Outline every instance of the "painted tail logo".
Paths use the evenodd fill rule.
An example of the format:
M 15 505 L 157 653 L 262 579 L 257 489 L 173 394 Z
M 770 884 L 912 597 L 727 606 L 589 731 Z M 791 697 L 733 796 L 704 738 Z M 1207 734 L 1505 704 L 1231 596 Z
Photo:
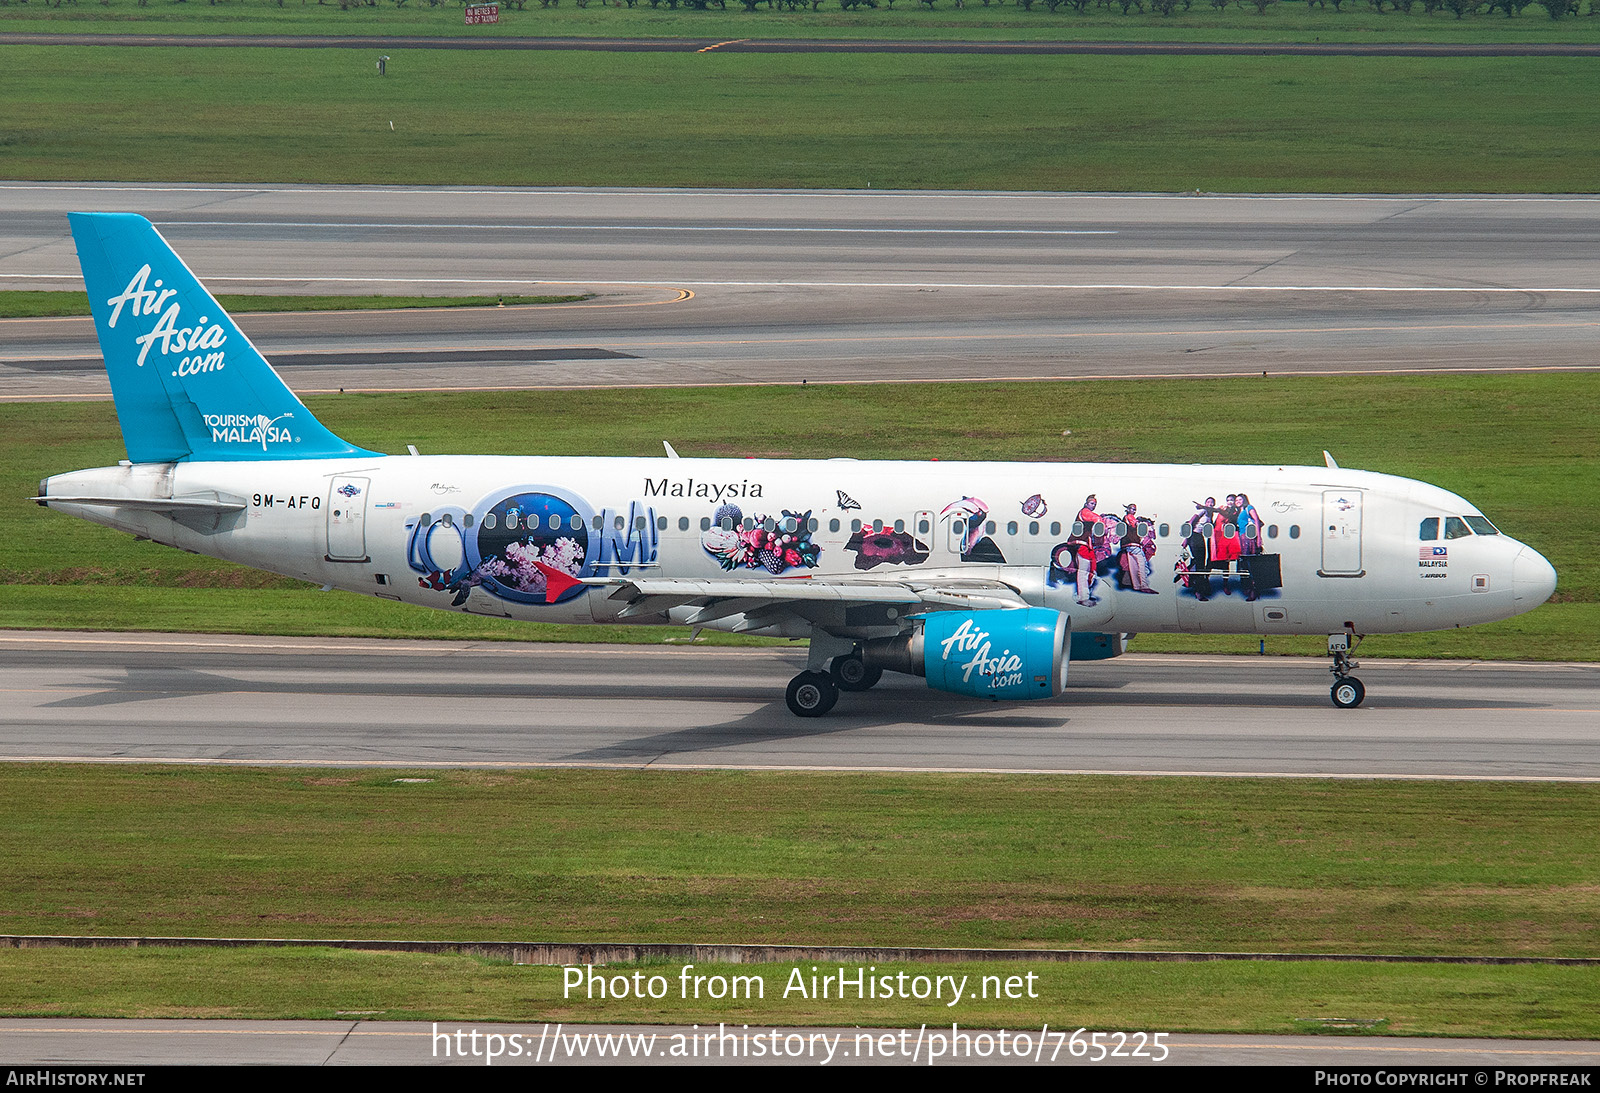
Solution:
M 293 440 L 288 429 L 278 427 L 277 422 L 294 416 L 291 411 L 269 419 L 265 414 L 249 415 L 226 414 L 222 415 L 210 414 L 204 415 L 205 423 L 212 429 L 212 443 L 229 443 L 260 444 L 262 451 L 267 451 L 269 443 L 287 443 Z

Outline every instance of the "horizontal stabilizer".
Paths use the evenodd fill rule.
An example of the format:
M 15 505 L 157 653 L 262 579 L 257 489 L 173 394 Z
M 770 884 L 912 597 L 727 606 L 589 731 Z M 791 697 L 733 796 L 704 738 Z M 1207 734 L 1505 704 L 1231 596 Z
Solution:
M 157 512 L 194 512 L 227 513 L 242 511 L 247 506 L 241 501 L 201 498 L 163 498 L 56 496 L 31 497 L 34 502 L 46 507 L 53 504 L 64 504 L 118 507 Z

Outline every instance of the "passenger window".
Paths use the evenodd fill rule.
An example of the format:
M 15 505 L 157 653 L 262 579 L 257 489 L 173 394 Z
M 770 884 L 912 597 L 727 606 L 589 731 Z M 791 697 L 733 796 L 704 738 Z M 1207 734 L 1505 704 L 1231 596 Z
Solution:
M 483 520 L 483 527 L 491 530 L 495 529 L 498 523 L 498 517 L 492 512 L 486 514 Z
M 1081 537 L 1084 533 L 1084 524 L 1080 521 L 1074 521 L 1072 528 L 1072 535 Z
M 1299 525 L 1291 525 L 1289 529 L 1289 539 L 1298 539 L 1300 536 L 1300 529 Z
M 441 522 L 444 527 L 449 528 L 453 526 L 453 518 L 451 514 L 447 513 L 442 516 Z
M 700 523 L 700 528 L 702 532 L 710 530 L 711 526 L 711 519 L 708 517 L 702 517 Z
M 1267 529 L 1267 537 L 1270 539 L 1276 539 L 1278 536 L 1279 530 L 1277 525 L 1269 525 Z
M 1016 521 L 1012 521 L 1007 524 L 1007 534 L 1014 536 L 1018 533 L 1018 524 Z
M 1170 525 L 1166 523 L 1159 524 L 1158 535 L 1163 538 L 1168 537 L 1170 530 Z
M 1444 539 L 1451 540 L 1472 535 L 1471 530 L 1462 519 L 1453 516 L 1446 518 Z
M 1498 529 L 1484 517 L 1478 516 L 1468 516 L 1464 518 L 1471 529 L 1478 535 L 1499 535 Z
M 577 530 L 581 529 L 583 525 L 582 518 L 574 514 L 570 519 L 569 526 L 571 530 Z
M 852 533 L 857 532 L 862 530 L 862 521 L 858 518 L 856 519 L 852 519 L 851 524 L 851 529 Z
M 829 532 L 836 533 L 840 530 L 841 522 L 836 518 L 830 520 L 829 525 Z
M 815 518 L 813 518 L 808 521 L 808 531 L 813 532 L 813 533 L 819 530 L 820 526 L 820 522 Z
M 1031 521 L 1028 526 L 1028 534 L 1031 536 L 1036 536 L 1039 534 L 1040 526 L 1037 521 Z
M 592 520 L 593 529 L 597 531 L 603 530 L 603 517 L 600 515 L 595 515 Z
M 647 526 L 647 518 L 644 516 L 639 516 L 635 518 L 635 528 L 638 530 L 645 530 Z
M 690 527 L 690 521 L 688 517 L 680 517 L 679 522 L 679 531 L 687 531 Z
M 516 530 L 519 522 L 519 513 L 515 510 L 509 510 L 506 515 L 506 526 L 508 530 Z
M 723 530 L 730 531 L 734 529 L 734 522 L 731 516 L 723 516 L 719 522 L 720 526 Z
M 1180 526 L 1179 532 L 1179 536 L 1183 538 L 1188 538 L 1191 533 L 1191 526 L 1187 521 Z
M 668 526 L 668 518 L 664 516 L 660 516 L 657 520 L 657 526 L 658 530 L 666 530 Z
M 1059 522 L 1052 522 L 1050 525 L 1050 534 L 1052 537 L 1061 535 L 1061 526 Z
M 953 534 L 958 535 L 964 534 L 965 528 L 965 521 L 961 519 L 954 519 L 952 522 L 952 530 Z
M 466 514 L 463 518 L 463 527 L 470 528 L 474 526 L 475 520 L 474 516 L 471 514 Z
M 763 530 L 770 534 L 776 531 L 776 522 L 772 517 L 768 516 L 762 522 L 762 526 Z
M 786 517 L 783 522 L 783 530 L 787 533 L 793 533 L 797 530 L 798 526 L 797 520 L 792 517 Z
M 992 535 L 996 533 L 997 527 L 997 523 L 994 521 L 988 521 L 985 526 L 986 533 Z
M 424 512 L 420 518 L 420 525 L 425 527 L 432 524 L 432 514 Z
M 918 533 L 925 535 L 929 532 L 930 528 L 929 522 L 926 520 L 921 520 L 918 524 Z
M 904 533 L 904 521 L 897 519 L 894 523 L 894 529 L 896 533 Z
M 1420 525 L 1419 536 L 1420 541 L 1437 541 L 1439 529 L 1439 518 L 1431 517 L 1422 520 Z

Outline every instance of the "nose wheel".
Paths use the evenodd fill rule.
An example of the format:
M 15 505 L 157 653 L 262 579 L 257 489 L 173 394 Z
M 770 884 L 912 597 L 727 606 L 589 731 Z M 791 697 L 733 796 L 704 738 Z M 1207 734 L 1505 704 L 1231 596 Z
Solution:
M 1330 693 L 1333 704 L 1339 708 L 1348 709 L 1358 707 L 1364 699 L 1365 689 L 1360 680 L 1352 676 L 1348 676 L 1338 679 L 1333 685 Z
M 803 717 L 820 717 L 829 712 L 837 702 L 839 690 L 828 673 L 815 671 L 807 671 L 799 674 L 790 682 L 786 691 L 786 703 L 793 714 Z
M 1351 655 L 1362 639 L 1357 635 L 1353 646 L 1350 632 L 1329 636 L 1329 652 L 1334 662 L 1330 668 L 1335 680 L 1330 691 L 1331 700 L 1336 707 L 1343 709 L 1351 709 L 1360 705 L 1365 698 L 1365 688 L 1361 681 L 1350 674 L 1351 670 L 1359 666 Z

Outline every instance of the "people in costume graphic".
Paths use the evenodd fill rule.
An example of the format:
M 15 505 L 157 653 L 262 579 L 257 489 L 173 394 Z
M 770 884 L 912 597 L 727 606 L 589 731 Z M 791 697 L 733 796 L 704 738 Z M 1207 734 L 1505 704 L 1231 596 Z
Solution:
M 1154 555 L 1155 547 L 1153 530 L 1149 522 L 1138 520 L 1136 504 L 1124 505 L 1123 531 L 1120 543 L 1119 563 L 1124 577 L 1133 591 L 1145 594 L 1156 594 L 1156 590 L 1150 587 L 1148 578 L 1150 570 L 1149 558 Z
M 1240 533 L 1242 555 L 1249 556 L 1261 553 L 1262 543 L 1262 521 L 1259 513 L 1250 502 L 1246 494 L 1238 494 L 1239 512 L 1236 523 Z
M 1212 587 L 1209 571 L 1211 563 L 1211 550 L 1210 533 L 1213 519 L 1218 511 L 1214 497 L 1208 497 L 1204 503 L 1194 502 L 1196 512 L 1189 522 L 1189 532 L 1184 541 L 1183 555 L 1174 566 L 1177 572 L 1175 579 L 1184 583 L 1202 603 L 1210 598 Z
M 1236 495 L 1229 494 L 1224 505 L 1212 513 L 1211 568 L 1226 570 L 1241 557 L 1241 545 L 1236 521 L 1238 512 Z M 1232 593 L 1224 580 L 1224 592 Z
M 985 502 L 975 497 L 967 496 L 946 506 L 940 513 L 941 519 L 964 520 L 960 556 L 962 561 L 1006 564 L 1005 556 L 993 539 L 984 533 L 984 523 L 990 510 Z

